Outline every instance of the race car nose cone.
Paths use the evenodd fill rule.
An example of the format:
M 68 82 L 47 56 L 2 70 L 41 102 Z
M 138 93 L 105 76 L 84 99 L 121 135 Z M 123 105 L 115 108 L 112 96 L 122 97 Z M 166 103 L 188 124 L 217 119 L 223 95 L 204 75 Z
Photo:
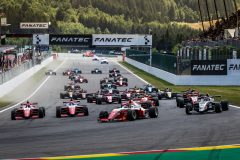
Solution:
M 76 108 L 73 107 L 69 108 L 69 113 L 70 115 L 74 115 L 75 113 L 75 109 Z
M 25 118 L 29 118 L 30 116 L 30 110 L 25 110 L 24 112 L 24 116 Z

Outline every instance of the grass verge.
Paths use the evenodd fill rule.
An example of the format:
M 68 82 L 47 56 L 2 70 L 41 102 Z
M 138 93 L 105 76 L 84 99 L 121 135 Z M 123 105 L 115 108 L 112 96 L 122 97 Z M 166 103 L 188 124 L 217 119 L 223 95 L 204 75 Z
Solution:
M 235 105 L 240 106 L 240 99 L 239 101 L 240 93 L 240 87 L 238 86 L 176 86 L 163 80 L 144 71 L 137 68 L 132 65 L 131 65 L 126 62 L 119 62 L 120 64 L 124 66 L 130 70 L 135 74 L 142 78 L 156 87 L 160 89 L 169 88 L 173 89 L 175 93 L 176 92 L 180 92 L 185 90 L 189 88 L 193 88 L 201 92 L 202 93 L 208 93 L 211 95 L 220 95 L 224 98 L 222 99 L 228 100 L 231 104 Z

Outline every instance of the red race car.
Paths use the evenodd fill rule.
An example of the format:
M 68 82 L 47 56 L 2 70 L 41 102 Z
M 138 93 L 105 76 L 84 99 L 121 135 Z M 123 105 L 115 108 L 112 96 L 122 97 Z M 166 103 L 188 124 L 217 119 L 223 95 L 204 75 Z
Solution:
M 123 80 L 125 79 L 122 77 L 120 77 L 114 84 L 119 87 L 126 86 L 128 86 L 128 82 Z
M 71 100 L 67 102 L 63 102 L 63 106 L 60 106 L 56 107 L 56 116 L 57 118 L 66 117 L 84 116 L 88 116 L 89 114 L 88 109 L 86 105 L 80 105 L 80 101 L 75 101 L 71 99 Z
M 19 108 L 16 108 L 11 111 L 11 118 L 12 120 L 29 119 L 44 118 L 45 116 L 45 108 L 43 107 L 38 107 L 38 103 L 31 103 L 27 101 L 26 103 L 22 103 Z
M 78 75 L 76 75 L 73 80 L 74 80 L 75 83 L 88 83 L 88 80 L 82 76 Z
M 137 119 L 153 118 L 157 118 L 158 116 L 158 109 L 157 107 L 147 106 L 143 106 L 131 100 L 130 99 L 129 103 L 122 104 L 121 108 L 113 109 L 110 114 L 106 111 L 101 111 L 98 118 L 98 122 L 105 122 L 122 121 L 133 121 Z

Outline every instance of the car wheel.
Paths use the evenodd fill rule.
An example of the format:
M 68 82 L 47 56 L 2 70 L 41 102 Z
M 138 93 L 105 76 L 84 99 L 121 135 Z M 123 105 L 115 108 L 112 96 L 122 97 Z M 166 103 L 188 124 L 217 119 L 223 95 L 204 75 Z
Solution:
M 57 118 L 61 118 L 61 107 L 56 107 L 56 116 Z
M 225 111 L 229 110 L 229 102 L 227 101 L 223 101 L 221 102 L 222 110 Z
M 220 103 L 216 103 L 215 106 L 215 112 L 217 113 L 221 113 L 222 112 L 222 108 Z
M 99 114 L 99 118 L 108 118 L 109 114 L 107 111 L 101 111 Z
M 157 118 L 158 116 L 158 108 L 156 107 L 150 107 L 149 110 L 149 114 L 150 118 Z
M 44 118 L 44 112 L 42 108 L 40 107 L 38 111 L 39 117 L 40 118 Z
M 88 108 L 87 107 L 83 107 L 84 112 L 84 116 L 88 116 L 89 114 Z
M 128 110 L 127 116 L 129 121 L 133 121 L 136 120 L 137 116 L 137 114 L 135 110 Z
M 16 109 L 15 109 L 11 111 L 11 120 L 16 120 Z
M 185 111 L 187 115 L 191 115 L 192 108 L 192 104 L 191 103 L 187 103 L 186 106 Z

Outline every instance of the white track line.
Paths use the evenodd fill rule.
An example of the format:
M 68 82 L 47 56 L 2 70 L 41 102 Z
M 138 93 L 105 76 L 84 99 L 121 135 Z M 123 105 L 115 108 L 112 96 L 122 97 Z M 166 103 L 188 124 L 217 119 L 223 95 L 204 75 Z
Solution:
M 41 88 L 48 80 L 51 76 L 48 76 L 40 85 L 31 95 L 22 101 L 14 105 L 0 111 L 0 114 L 6 111 L 15 107 L 19 105 L 25 101 L 32 98 Z M 64 64 L 65 60 L 53 71 L 55 72 Z
M 112 61 L 119 65 L 126 70 L 132 74 L 145 83 L 149 84 L 151 84 L 137 75 L 135 74 L 127 68 L 119 63 L 120 62 Z M 238 106 L 232 105 L 228 105 L 233 108 L 240 109 L 240 107 Z

